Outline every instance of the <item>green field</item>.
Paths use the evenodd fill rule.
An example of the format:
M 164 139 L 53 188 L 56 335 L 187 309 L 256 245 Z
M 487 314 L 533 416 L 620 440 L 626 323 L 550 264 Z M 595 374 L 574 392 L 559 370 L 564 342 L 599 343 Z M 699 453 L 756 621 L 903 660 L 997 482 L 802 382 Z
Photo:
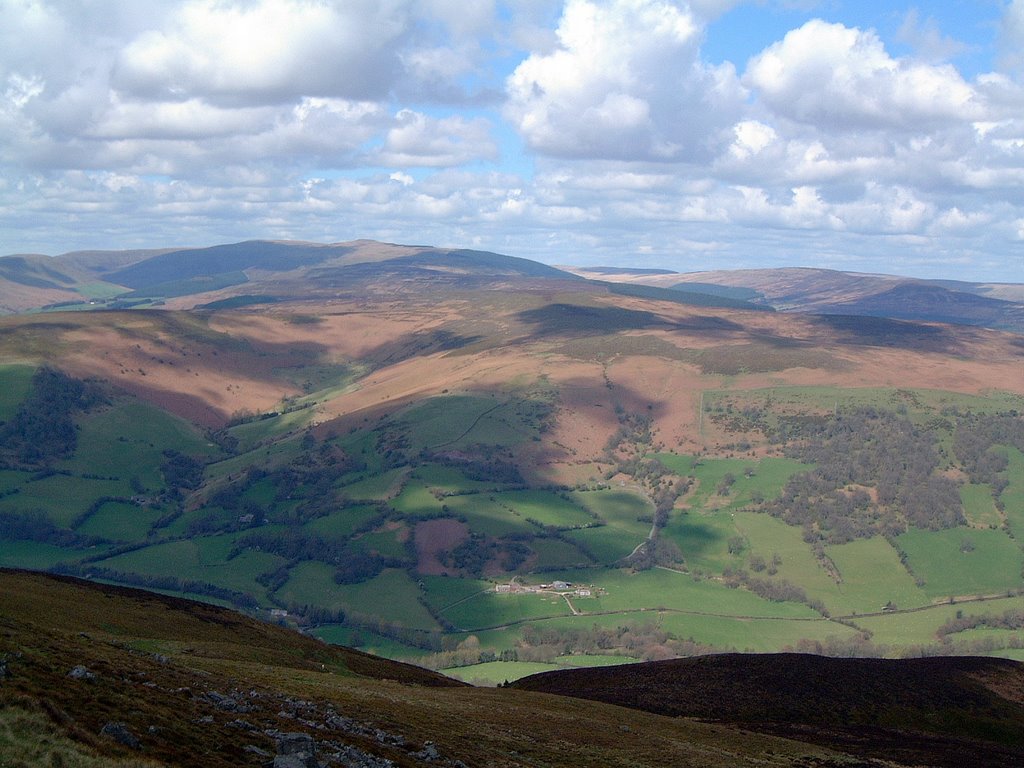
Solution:
M 318 605 L 333 610 L 343 610 L 358 617 L 373 617 L 412 629 L 439 630 L 439 626 L 418 599 L 419 589 L 415 581 L 404 571 L 396 569 L 386 569 L 373 579 L 359 584 L 336 585 L 333 578 L 334 569 L 322 562 L 305 561 L 292 568 L 290 578 L 274 596 L 285 604 Z
M 111 540 L 128 542 L 145 539 L 153 524 L 162 515 L 161 511 L 122 502 L 106 502 L 76 529 L 79 533 Z
M 343 494 L 346 498 L 356 501 L 381 501 L 389 498 L 398 491 L 403 480 L 409 470 L 405 468 L 396 468 L 344 486 Z
M 559 669 L 558 665 L 553 663 L 533 662 L 506 662 L 497 661 L 439 670 L 444 674 L 455 679 L 481 686 L 495 686 L 535 674 Z
M 564 536 L 577 544 L 580 549 L 594 556 L 597 562 L 608 564 L 615 563 L 631 554 L 637 546 L 646 539 L 646 533 L 628 532 L 614 526 L 602 526 L 598 527 L 569 531 Z
M 552 579 L 562 579 L 568 582 L 594 586 L 607 592 L 601 596 L 573 599 L 576 608 L 584 613 L 615 612 L 634 614 L 649 610 L 663 610 L 701 615 L 732 616 L 756 618 L 779 617 L 790 619 L 816 619 L 819 615 L 806 605 L 790 602 L 774 602 L 766 600 L 744 589 L 732 589 L 717 581 L 709 579 L 698 580 L 689 575 L 661 568 L 638 572 L 622 570 L 593 568 L 584 570 L 555 572 L 543 576 Z
M 975 527 L 997 528 L 1002 522 L 1001 516 L 995 506 L 991 486 L 987 484 L 965 484 L 960 487 L 960 493 L 965 513 L 969 523 Z
M 83 551 L 65 549 L 57 546 L 39 542 L 27 541 L 3 541 L 0 547 L 0 566 L 10 568 L 39 569 L 48 569 L 59 563 L 76 560 L 87 554 L 95 554 L 96 550 Z
M 786 482 L 794 473 L 808 469 L 809 465 L 790 459 L 777 458 L 751 459 L 695 457 L 670 453 L 660 453 L 653 455 L 671 471 L 682 477 L 693 476 L 695 480 L 695 487 L 684 499 L 685 506 L 692 510 L 739 509 L 752 503 L 752 494 L 758 492 L 766 499 L 773 499 L 780 494 Z M 719 487 L 727 474 L 731 474 L 734 481 L 725 494 L 719 493 Z
M 130 552 L 97 562 L 99 567 L 151 576 L 166 576 L 203 582 L 249 594 L 258 598 L 265 593 L 265 588 L 255 580 L 259 574 L 274 570 L 285 562 L 283 558 L 267 553 L 247 551 L 232 559 L 227 559 L 238 535 L 231 534 L 163 543 Z
M 443 504 L 447 506 L 450 514 L 465 519 L 471 529 L 496 538 L 512 534 L 536 533 L 537 528 L 522 517 L 513 514 L 492 494 L 479 493 L 475 494 L 445 497 Z
M 828 547 L 825 551 L 838 569 L 842 579 L 837 588 L 842 598 L 836 601 L 834 610 L 845 614 L 871 612 L 880 610 L 889 603 L 899 608 L 910 608 L 929 604 L 929 594 L 917 586 L 914 579 L 900 563 L 898 552 L 881 536 Z
M 629 490 L 606 489 L 608 490 L 581 491 L 570 494 L 572 500 L 596 517 L 604 521 L 609 528 L 615 529 L 629 535 L 645 538 L 650 530 L 650 520 L 654 513 L 654 505 L 647 497 Z
M 91 504 L 102 497 L 128 497 L 133 492 L 127 480 L 99 480 L 60 474 L 54 474 L 38 480 L 28 480 L 21 484 L 19 493 L 0 499 L 0 510 L 33 512 L 42 510 L 57 526 L 68 527 L 80 515 L 88 510 Z
M 517 406 L 520 401 L 503 399 L 492 395 L 453 395 L 427 399 L 398 414 L 389 421 L 407 435 L 413 452 L 424 450 L 452 450 L 472 447 L 483 444 L 507 446 L 514 445 L 530 438 L 536 430 L 526 423 Z
M 113 407 L 91 413 L 79 420 L 78 447 L 74 457 L 57 465 L 73 472 L 119 477 L 126 481 L 134 475 L 148 489 L 163 488 L 163 480 L 159 468 L 164 461 L 163 450 L 175 450 L 205 461 L 218 456 L 220 452 L 195 427 L 157 408 L 137 402 L 116 402 Z
M 948 530 L 934 531 L 910 530 L 898 537 L 899 544 L 907 554 L 909 564 L 915 576 L 924 580 L 923 591 L 930 597 L 989 595 L 1024 586 L 1022 571 L 1024 564 L 1024 551 L 1001 530 L 981 530 L 963 527 Z
M 461 631 L 475 631 L 487 628 L 521 623 L 525 621 L 556 616 L 570 615 L 571 611 L 564 599 L 551 595 L 529 594 L 499 594 L 491 590 L 450 606 L 439 613 Z
M 21 403 L 30 392 L 32 376 L 36 370 L 35 366 L 15 364 L 0 365 L 0 422 L 8 421 L 13 417 Z
M 1019 546 L 1024 547 L 1024 452 L 1015 448 L 1009 448 L 1005 450 L 1009 461 L 1006 473 L 1009 483 L 1002 493 L 1000 498 L 1004 506 L 1007 524 L 1015 536 Z
M 946 622 L 957 617 L 958 613 L 964 615 L 1000 615 L 1009 610 L 1021 610 L 1023 598 L 1016 596 L 980 601 L 950 603 L 946 602 L 917 611 L 857 617 L 854 623 L 859 627 L 872 632 L 872 642 L 895 647 L 921 646 L 936 643 L 936 631 Z
M 379 516 L 380 512 L 374 505 L 353 505 L 324 517 L 318 518 L 303 526 L 308 531 L 330 537 L 340 538 L 352 535 L 355 531 L 375 518 Z
M 588 525 L 595 522 L 594 516 L 585 509 L 551 491 L 539 490 L 523 490 L 519 491 L 509 491 L 493 494 L 496 500 L 510 509 L 513 514 L 525 520 L 531 520 L 542 526 L 550 526 L 558 528 L 570 528 Z
M 728 542 L 733 537 L 741 535 L 732 516 L 727 512 L 708 514 L 677 512 L 667 522 L 660 535 L 676 544 L 682 552 L 688 569 L 709 573 L 720 573 L 727 567 L 741 565 L 747 553 L 736 555 L 730 554 L 728 550 Z

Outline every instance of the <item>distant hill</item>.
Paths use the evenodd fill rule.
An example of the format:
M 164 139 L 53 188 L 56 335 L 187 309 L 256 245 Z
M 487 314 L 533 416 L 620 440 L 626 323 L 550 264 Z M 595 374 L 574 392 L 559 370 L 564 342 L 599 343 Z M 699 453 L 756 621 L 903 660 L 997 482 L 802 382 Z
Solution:
M 1024 285 L 980 283 L 946 280 L 924 280 L 885 275 L 874 275 L 813 268 L 727 270 L 691 273 L 651 274 L 638 272 L 607 273 L 601 269 L 573 269 L 575 273 L 585 277 L 706 293 L 760 304 L 780 311 L 873 316 L 979 326 L 1024 333 Z
M 949 767 L 966 765 L 1013 766 L 1024 762 L 1024 664 L 1004 659 L 944 657 L 900 660 L 888 659 L 840 659 L 798 654 L 741 655 L 726 654 L 613 667 L 547 672 L 512 683 L 517 690 L 551 693 L 611 703 L 673 717 L 697 717 L 829 744 L 841 743 L 866 757 Z

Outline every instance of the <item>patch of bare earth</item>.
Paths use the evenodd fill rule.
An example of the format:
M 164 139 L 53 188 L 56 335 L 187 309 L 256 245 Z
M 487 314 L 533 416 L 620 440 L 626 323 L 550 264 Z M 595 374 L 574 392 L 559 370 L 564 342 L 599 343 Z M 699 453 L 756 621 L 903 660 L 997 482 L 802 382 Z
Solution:
M 448 518 L 420 521 L 415 528 L 414 538 L 418 560 L 417 571 L 425 575 L 454 575 L 458 573 L 448 568 L 441 562 L 440 555 L 456 547 L 468 537 L 469 529 L 464 522 Z

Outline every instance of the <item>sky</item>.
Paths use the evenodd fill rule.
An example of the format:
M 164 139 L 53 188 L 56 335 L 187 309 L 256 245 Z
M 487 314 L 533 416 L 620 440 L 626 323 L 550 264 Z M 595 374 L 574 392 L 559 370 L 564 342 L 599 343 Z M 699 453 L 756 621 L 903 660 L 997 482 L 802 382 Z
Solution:
M 115 0 L 0 0 L 0 253 L 61 253 L 73 250 L 209 245 L 259 238 L 336 242 L 360 239 L 489 250 L 556 264 L 650 267 L 682 271 L 797 266 L 968 280 L 1024 282 L 1024 0 L 885 2 L 864 0 Z

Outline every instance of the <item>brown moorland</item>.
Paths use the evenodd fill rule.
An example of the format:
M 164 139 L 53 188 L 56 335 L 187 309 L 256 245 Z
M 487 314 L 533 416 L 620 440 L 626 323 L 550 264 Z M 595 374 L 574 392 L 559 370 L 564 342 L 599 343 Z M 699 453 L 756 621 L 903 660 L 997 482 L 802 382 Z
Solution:
M 600 703 L 505 688 L 474 689 L 427 671 L 334 646 L 218 608 L 155 594 L 39 574 L 1 570 L 0 581 L 0 762 L 5 765 L 167 765 L 212 768 L 269 763 L 284 743 L 314 743 L 318 758 L 327 765 L 564 766 L 597 767 L 634 766 L 792 766 L 832 768 L 854 764 L 844 752 L 732 727 L 646 713 Z

